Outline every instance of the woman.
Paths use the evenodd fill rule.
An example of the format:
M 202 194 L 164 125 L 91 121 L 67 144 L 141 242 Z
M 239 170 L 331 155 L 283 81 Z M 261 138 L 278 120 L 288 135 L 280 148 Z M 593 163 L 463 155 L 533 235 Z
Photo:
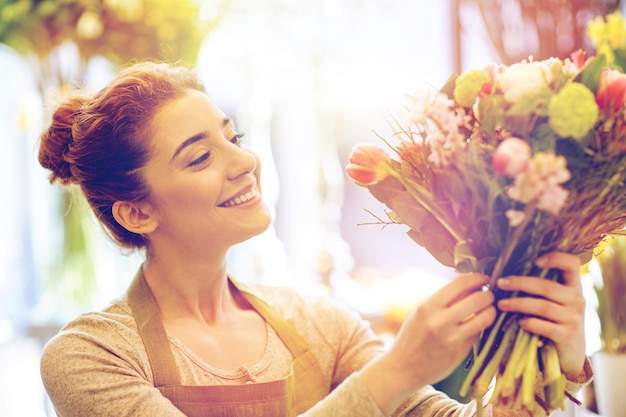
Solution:
M 482 330 L 491 324 L 496 314 L 491 292 L 480 290 L 488 280 L 480 274 L 470 274 L 447 285 L 407 317 L 394 345 L 386 351 L 367 325 L 356 314 L 330 300 L 301 295 L 290 289 L 238 283 L 228 276 L 226 256 L 230 247 L 265 231 L 272 218 L 263 202 L 259 179 L 261 165 L 256 155 L 242 143 L 232 120 L 215 106 L 194 74 L 184 67 L 142 62 L 122 71 L 110 84 L 93 97 L 75 95 L 56 108 L 50 128 L 41 136 L 40 163 L 52 171 L 50 181 L 78 184 L 110 237 L 123 247 L 145 250 L 145 259 L 126 295 L 100 312 L 87 313 L 70 323 L 46 346 L 41 363 L 43 382 L 59 416 L 306 416 L 471 415 L 473 406 L 458 404 L 429 386 L 450 374 L 464 358 Z M 579 282 L 577 257 L 554 252 L 544 258 L 545 266 L 563 270 L 564 285 L 528 277 L 513 277 L 500 281 L 503 288 L 527 292 L 544 298 L 517 298 L 500 305 L 501 309 L 533 314 L 522 326 L 555 341 L 571 392 L 590 380 L 591 372 L 585 353 L 583 326 L 584 301 Z

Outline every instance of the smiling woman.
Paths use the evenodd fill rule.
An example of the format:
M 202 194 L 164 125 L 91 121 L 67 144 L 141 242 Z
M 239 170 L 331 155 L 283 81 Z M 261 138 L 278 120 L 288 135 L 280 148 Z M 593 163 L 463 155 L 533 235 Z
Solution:
M 145 250 L 145 258 L 126 294 L 101 311 L 84 314 L 66 325 L 47 345 L 40 360 L 43 383 L 60 417 L 79 416 L 287 416 L 352 416 L 357 408 L 359 416 L 435 416 L 443 410 L 447 415 L 470 416 L 473 405 L 460 404 L 429 386 L 451 373 L 495 316 L 492 292 L 482 291 L 488 277 L 472 273 L 443 287 L 408 317 L 389 351 L 360 316 L 327 297 L 303 294 L 292 288 L 240 283 L 230 276 L 226 253 L 231 247 L 265 231 L 272 220 L 263 200 L 260 183 L 261 161 L 251 149 L 243 145 L 232 121 L 212 102 L 193 72 L 184 67 L 158 63 L 140 63 L 123 70 L 111 83 L 94 96 L 72 95 L 55 110 L 51 126 L 41 136 L 39 163 L 51 171 L 50 180 L 79 185 L 104 228 L 120 246 Z M 567 285 L 554 283 L 549 287 L 529 290 L 530 277 L 508 280 L 507 290 L 527 292 L 546 299 L 512 298 L 507 311 L 532 313 L 540 324 L 555 320 L 554 311 L 572 320 L 552 324 L 564 351 L 572 358 L 570 390 L 589 380 L 591 373 L 580 347 L 579 317 L 578 258 L 557 252 L 546 257 L 546 266 L 563 270 Z
M 142 177 L 150 191 L 148 197 L 142 201 L 116 201 L 113 205 L 113 214 L 117 222 L 136 234 L 149 236 L 148 258 L 154 252 L 161 253 L 165 251 L 179 259 L 187 259 L 191 262 L 196 254 L 208 260 L 214 252 L 219 257 L 223 257 L 230 247 L 264 231 L 269 226 L 271 219 L 268 209 L 260 198 L 255 198 L 260 173 L 258 158 L 254 152 L 240 142 L 241 135 L 237 133 L 233 122 L 211 102 L 204 92 L 194 89 L 186 89 L 163 104 L 154 114 L 148 127 L 151 136 L 149 161 L 141 168 Z M 143 269 L 151 269 L 152 262 L 148 262 Z

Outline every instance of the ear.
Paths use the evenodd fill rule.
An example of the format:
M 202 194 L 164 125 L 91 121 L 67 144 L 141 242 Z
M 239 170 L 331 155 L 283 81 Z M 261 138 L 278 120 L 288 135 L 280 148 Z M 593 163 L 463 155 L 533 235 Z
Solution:
M 152 232 L 157 228 L 158 223 L 151 207 L 148 203 L 137 203 L 120 201 L 116 201 L 113 205 L 112 209 L 113 215 L 117 222 L 126 229 L 131 232 L 139 234 L 147 234 Z

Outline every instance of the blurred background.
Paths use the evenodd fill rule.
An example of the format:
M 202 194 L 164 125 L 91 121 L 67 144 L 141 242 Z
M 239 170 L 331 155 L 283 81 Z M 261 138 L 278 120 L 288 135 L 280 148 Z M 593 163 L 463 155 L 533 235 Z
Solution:
M 40 349 L 61 325 L 82 312 L 100 308 L 124 292 L 141 261 L 141 254 L 120 252 L 106 237 L 77 193 L 48 183 L 47 174 L 37 163 L 38 137 L 50 117 L 46 105 L 60 90 L 78 86 L 94 92 L 108 82 L 121 66 L 133 60 L 158 59 L 187 62 L 197 69 L 214 101 L 233 118 L 248 144 L 259 152 L 264 162 L 263 187 L 275 220 L 269 231 L 232 250 L 231 271 L 238 279 L 322 289 L 363 313 L 382 336 L 391 336 L 406 311 L 453 276 L 453 271 L 439 265 L 427 252 L 413 243 L 402 226 L 379 227 L 373 215 L 384 217 L 384 208 L 364 189 L 357 187 L 342 173 L 350 150 L 358 142 L 377 142 L 376 133 L 389 134 L 388 115 L 400 112 L 404 94 L 441 87 L 450 75 L 495 61 L 508 64 L 527 58 L 567 57 L 576 48 L 588 49 L 584 25 L 594 17 L 622 8 L 621 1 L 505 0 L 449 0 L 431 1 L 385 0 L 36 0 L 0 1 L 0 207 L 0 416 L 54 416 L 39 382 L 38 363 Z M 589 352 L 599 349 L 598 328 L 590 282 L 586 284 L 589 295 Z

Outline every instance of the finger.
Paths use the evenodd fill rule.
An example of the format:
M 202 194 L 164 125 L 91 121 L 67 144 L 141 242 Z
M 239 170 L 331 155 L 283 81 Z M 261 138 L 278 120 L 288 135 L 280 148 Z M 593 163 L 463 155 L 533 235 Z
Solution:
M 450 320 L 456 323 L 461 323 L 471 318 L 487 308 L 493 305 L 495 297 L 491 291 L 475 291 L 447 308 Z
M 559 340 L 563 337 L 562 334 L 562 327 L 557 323 L 551 322 L 553 321 L 544 320 L 534 317 L 528 317 L 519 321 L 520 326 L 525 330 L 534 334 L 548 338 L 552 340 Z
M 526 294 L 547 298 L 559 303 L 565 303 L 575 294 L 579 292 L 577 289 L 573 289 L 562 284 L 544 278 L 515 276 L 498 279 L 497 285 L 500 289 L 511 292 L 522 292 Z
M 467 295 L 480 289 L 488 283 L 489 277 L 482 274 L 466 274 L 458 277 L 436 292 L 431 298 L 439 307 L 447 307 L 466 297 Z
M 496 308 L 492 305 L 490 305 L 485 308 L 465 318 L 458 326 L 458 333 L 461 338 L 475 340 L 483 330 L 492 325 L 496 317 Z
M 563 284 L 567 286 L 581 288 L 580 275 L 580 269 L 581 263 L 578 256 L 566 253 L 558 252 L 551 252 L 542 256 L 536 260 L 536 265 L 544 269 L 551 268 L 561 269 L 562 273 Z
M 543 279 L 524 277 L 513 277 L 504 279 L 498 281 L 498 286 L 509 291 L 521 291 L 531 296 L 518 296 L 503 298 L 498 303 L 498 307 L 504 311 L 512 311 L 532 315 L 545 316 L 557 308 L 556 312 L 549 315 L 554 320 L 560 317 L 566 317 L 572 314 L 583 314 L 585 307 L 585 299 L 580 290 L 569 287 Z
M 515 297 L 513 298 L 508 298 L 498 301 L 498 306 L 502 311 L 519 313 L 530 316 L 533 316 L 556 323 L 566 320 L 572 315 L 569 309 L 559 304 L 541 298 L 527 297 Z

